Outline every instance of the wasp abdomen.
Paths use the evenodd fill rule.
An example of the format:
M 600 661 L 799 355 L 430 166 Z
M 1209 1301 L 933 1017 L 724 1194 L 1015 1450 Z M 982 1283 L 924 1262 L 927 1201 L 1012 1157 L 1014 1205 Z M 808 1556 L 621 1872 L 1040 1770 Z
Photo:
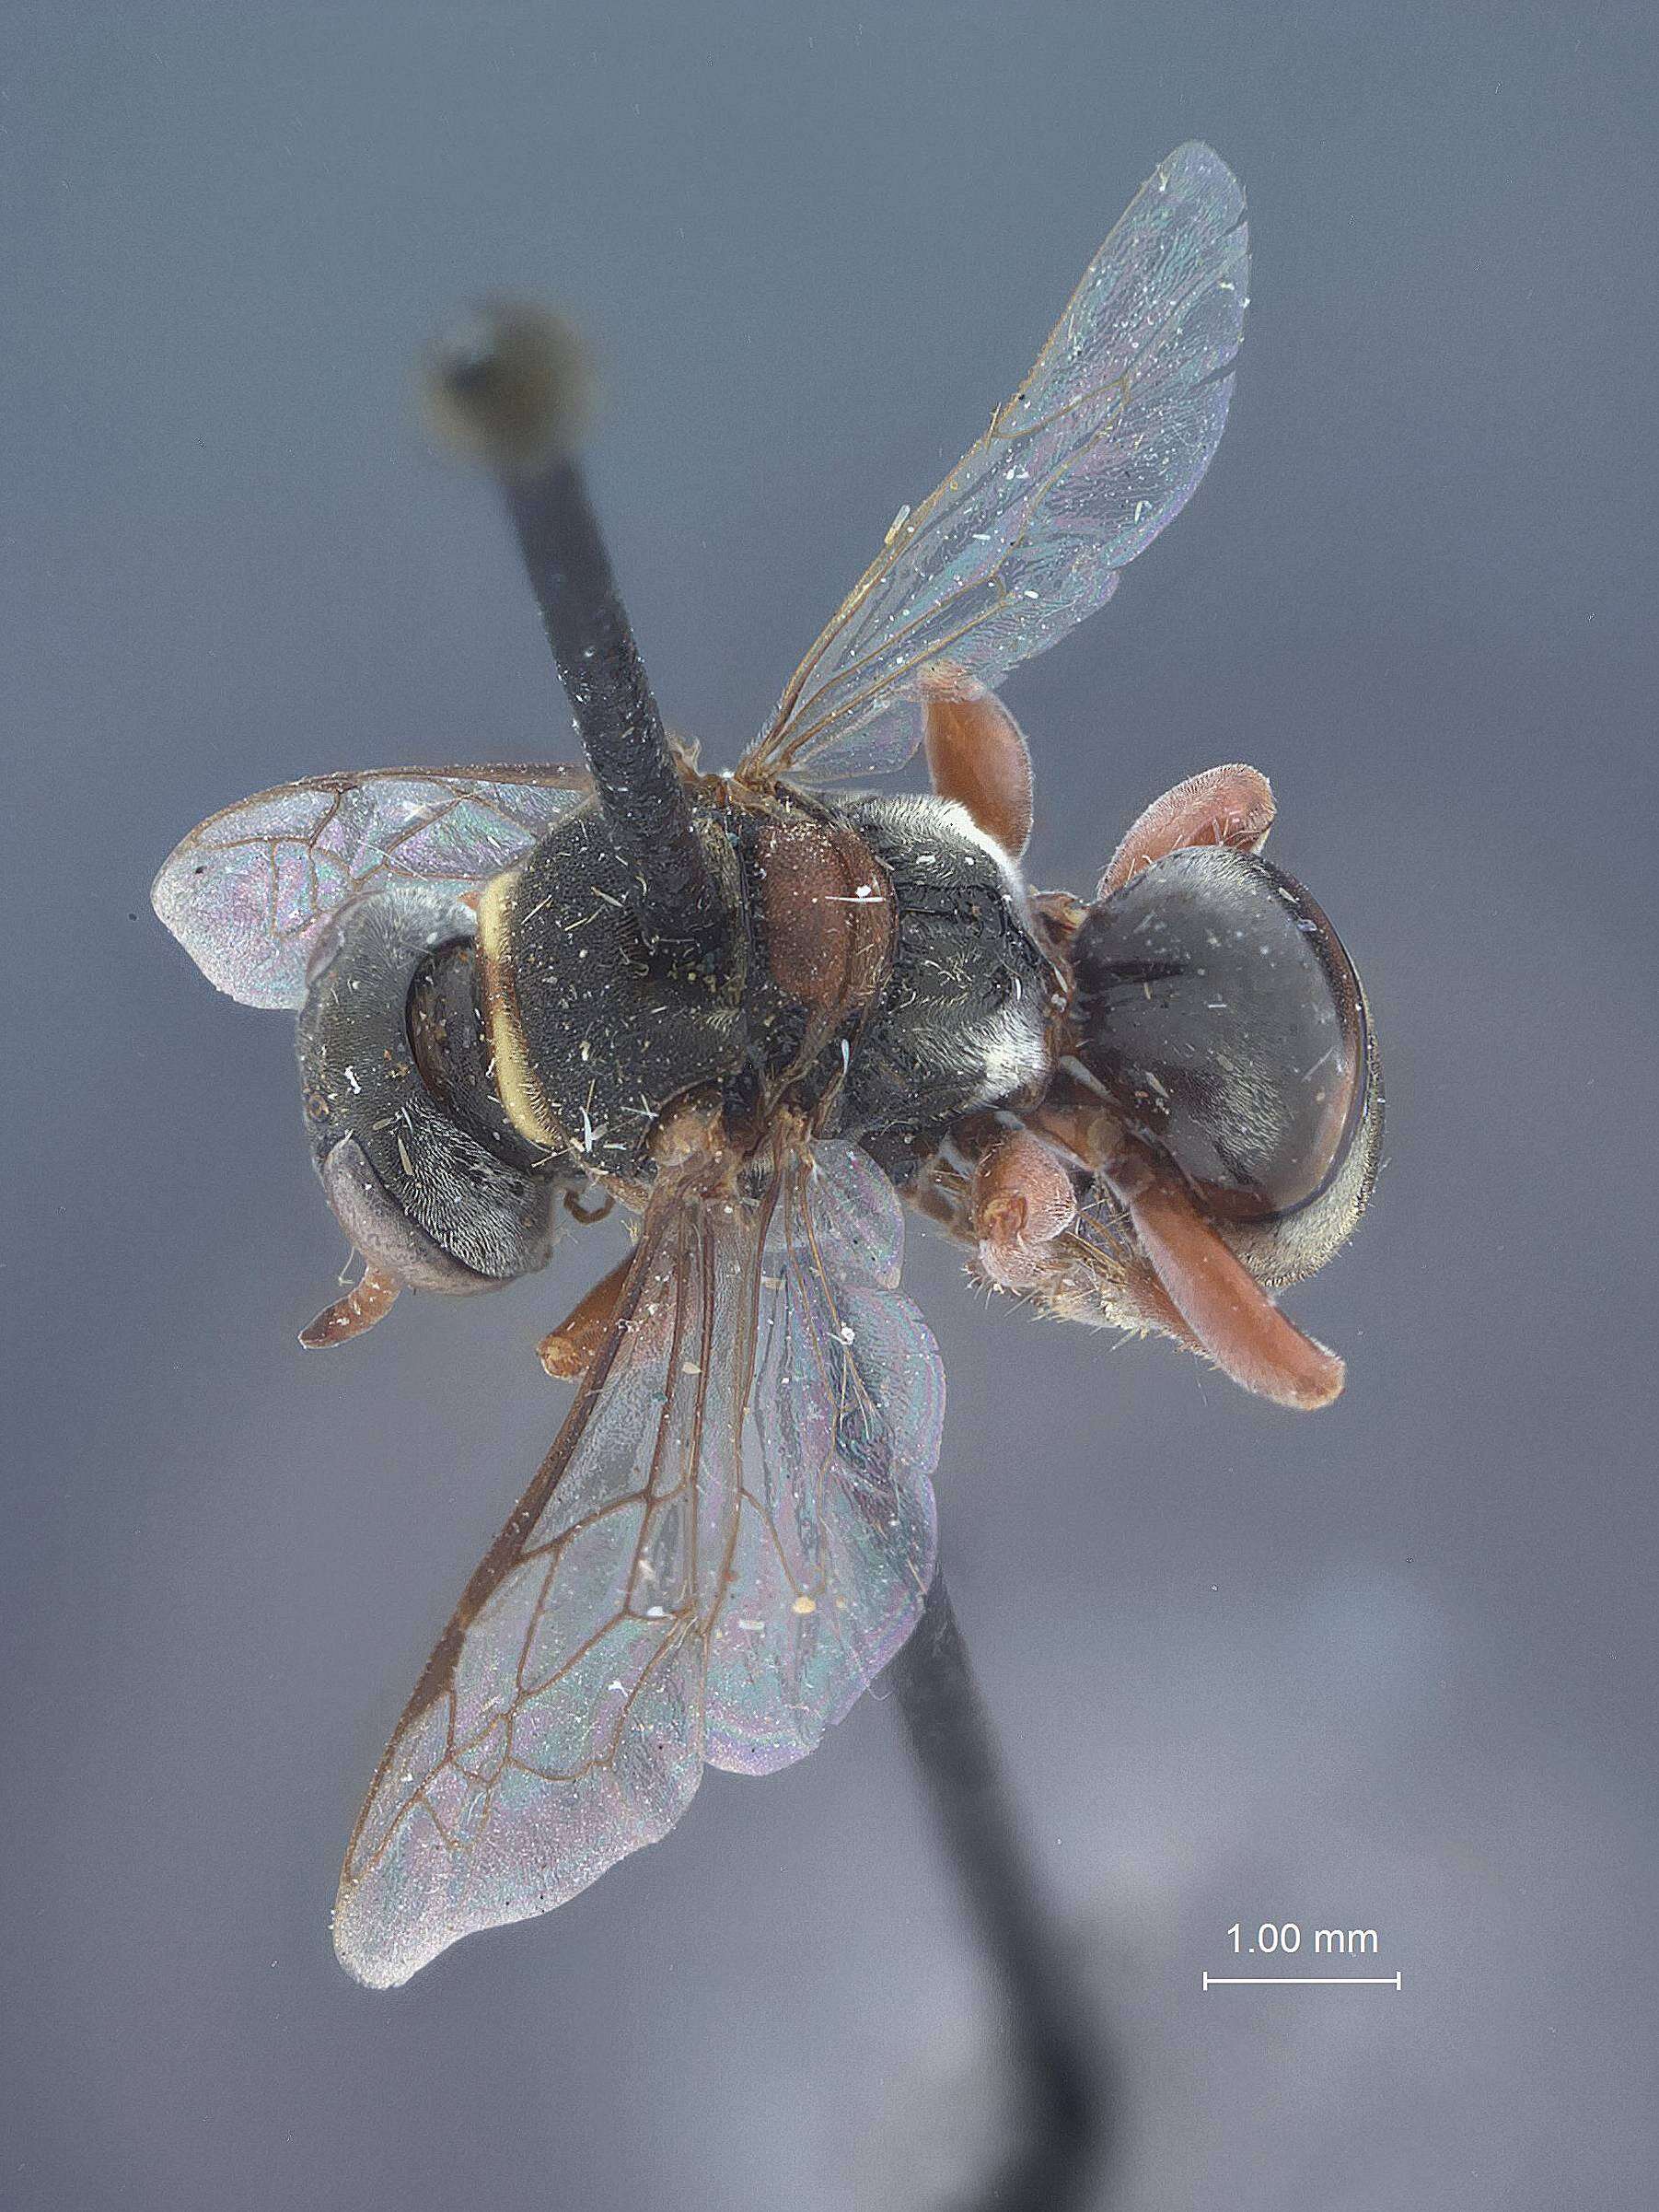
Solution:
M 1351 1231 L 1371 1192 L 1380 1146 L 1382 1102 L 1376 1055 L 1360 981 L 1328 919 L 1302 886 L 1263 858 L 1224 846 L 1179 849 L 1154 862 L 1091 910 L 1072 941 L 1077 1054 L 1134 1131 L 1177 1164 L 1209 1215 L 1228 1226 L 1229 1240 L 1265 1280 L 1282 1283 L 1320 1265 Z

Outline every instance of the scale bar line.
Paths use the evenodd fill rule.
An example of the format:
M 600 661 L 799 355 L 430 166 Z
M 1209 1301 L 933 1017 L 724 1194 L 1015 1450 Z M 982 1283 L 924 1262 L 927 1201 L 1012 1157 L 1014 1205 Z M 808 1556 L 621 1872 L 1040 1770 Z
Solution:
M 1401 1974 L 1374 1976 L 1326 1975 L 1220 1976 L 1203 1973 L 1202 1986 L 1205 1991 L 1217 1986 L 1343 1985 L 1375 1985 L 1390 1987 L 1399 1992 L 1403 1986 Z

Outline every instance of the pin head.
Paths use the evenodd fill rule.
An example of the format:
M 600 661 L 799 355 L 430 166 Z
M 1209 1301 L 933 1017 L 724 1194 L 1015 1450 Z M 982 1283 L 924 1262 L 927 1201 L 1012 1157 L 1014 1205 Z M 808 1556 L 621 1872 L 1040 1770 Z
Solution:
M 423 398 L 426 418 L 440 439 L 501 474 L 527 473 L 574 449 L 588 423 L 592 400 L 592 374 L 586 349 L 569 323 L 547 310 L 518 302 L 496 301 L 472 309 L 444 332 L 429 350 L 423 365 Z

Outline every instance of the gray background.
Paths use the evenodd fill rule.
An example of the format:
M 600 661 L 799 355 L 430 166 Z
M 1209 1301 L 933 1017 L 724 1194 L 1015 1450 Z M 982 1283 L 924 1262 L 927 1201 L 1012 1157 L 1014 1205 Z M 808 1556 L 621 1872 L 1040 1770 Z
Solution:
M 293 1341 L 331 1288 L 342 1242 L 312 1185 L 296 1110 L 289 1028 L 215 997 L 147 913 L 146 888 L 169 845 L 204 812 L 281 778 L 341 765 L 535 756 L 567 745 L 534 619 L 484 492 L 430 458 L 408 412 L 407 366 L 457 300 L 498 285 L 560 297 L 595 333 L 609 409 L 593 462 L 626 588 L 670 715 L 731 759 L 896 509 L 949 463 L 1011 390 L 1090 252 L 1143 176 L 1179 140 L 1213 142 L 1246 180 L 1256 244 L 1255 302 L 1227 437 L 1188 515 L 1128 576 L 1115 605 L 1009 686 L 1038 751 L 1041 881 L 1083 885 L 1131 813 L 1180 774 L 1243 757 L 1280 797 L 1274 851 L 1327 903 L 1362 964 L 1388 1050 L 1389 1164 L 1373 1220 L 1329 1276 L 1293 1300 L 1352 1381 L 1340 1406 L 1300 1420 L 1246 1401 L 1189 1360 L 986 1312 L 950 1255 L 912 1237 L 912 1276 L 951 1362 L 944 1542 L 960 1607 L 1057 1896 L 1120 2023 L 1133 2088 L 1129 2162 L 1117 2202 L 1178 2206 L 1649 2206 L 1656 2050 L 1646 1931 L 1653 1881 L 1653 74 L 1644 9 L 1212 5 L 831 7 L 10 5 L 0 107 L 0 350 L 8 935 L 1 2198 L 23 2207 L 906 2203 L 962 2147 L 985 1993 L 941 1877 L 892 1716 L 871 1699 L 800 1768 L 763 1784 L 713 1777 L 677 1834 L 551 1919 L 465 1945 L 395 1997 L 354 1987 L 326 1938 L 338 1852 L 387 1729 L 471 1565 L 553 1428 L 533 1343 L 613 1249 L 494 1301 L 406 1303 L 372 1339 L 305 1359 Z M 1402 1992 L 1200 1993 L 1225 1927 L 1375 1926 Z

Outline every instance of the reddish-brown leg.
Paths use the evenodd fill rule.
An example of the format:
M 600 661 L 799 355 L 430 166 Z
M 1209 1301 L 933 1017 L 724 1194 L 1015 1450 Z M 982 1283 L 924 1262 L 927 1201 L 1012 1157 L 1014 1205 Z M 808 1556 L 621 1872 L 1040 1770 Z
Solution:
M 548 1334 L 538 1345 L 538 1356 L 546 1372 L 555 1379 L 575 1380 L 585 1373 L 610 1326 L 633 1257 L 630 1252 L 585 1295 L 562 1325 Z
M 1033 820 L 1033 784 L 1028 748 L 1014 717 L 992 693 L 959 669 L 941 664 L 927 671 L 922 680 L 924 744 L 933 787 L 939 796 L 960 802 L 981 831 L 1013 859 L 1024 853 Z
M 563 1200 L 564 1208 L 575 1220 L 586 1225 L 591 1225 L 606 1218 L 614 1207 L 616 1201 L 613 1193 L 602 1192 L 592 1203 L 585 1203 L 574 1192 L 566 1192 Z
M 1193 1352 L 1204 1356 L 1205 1346 L 1172 1301 L 1150 1260 L 1139 1252 L 1126 1268 L 1120 1295 L 1128 1308 L 1145 1324 L 1157 1329 Z
M 1020 1128 L 996 1139 L 979 1158 L 971 1185 L 971 1203 L 980 1268 L 987 1278 L 1002 1287 L 1016 1291 L 1034 1287 L 1047 1263 L 1046 1248 L 1075 1220 L 1076 1207 L 1071 1176 L 1051 1148 L 1027 1131 Z
M 393 1305 L 402 1287 L 400 1278 L 375 1264 L 365 1264 L 363 1275 L 350 1291 L 323 1310 L 300 1333 L 299 1343 L 307 1349 L 327 1348 L 345 1341 L 373 1327 Z
M 1129 1215 L 1144 1267 L 1132 1271 L 1131 1293 L 1148 1319 L 1167 1329 L 1171 1313 L 1179 1324 L 1169 1332 L 1196 1345 L 1240 1386 L 1287 1406 L 1305 1410 L 1329 1403 L 1341 1391 L 1346 1372 L 1340 1358 L 1292 1324 L 1199 1209 L 1179 1176 L 1128 1134 L 1115 1116 L 1062 1088 L 1032 1118 L 1048 1135 L 1100 1175 Z
M 1224 844 L 1251 853 L 1259 849 L 1271 825 L 1275 809 L 1269 781 L 1252 767 L 1235 763 L 1215 767 L 1181 783 L 1152 803 L 1136 821 L 1117 849 L 1099 882 L 1096 897 L 1103 899 L 1122 887 L 1141 869 L 1173 851 L 1199 845 Z
M 1294 1410 L 1310 1410 L 1328 1404 L 1340 1393 L 1346 1375 L 1341 1358 L 1294 1326 L 1201 1214 L 1178 1179 L 1134 1153 L 1124 1152 L 1106 1166 L 1105 1179 L 1129 1213 L 1138 1241 L 1175 1309 L 1210 1358 L 1240 1386 Z

